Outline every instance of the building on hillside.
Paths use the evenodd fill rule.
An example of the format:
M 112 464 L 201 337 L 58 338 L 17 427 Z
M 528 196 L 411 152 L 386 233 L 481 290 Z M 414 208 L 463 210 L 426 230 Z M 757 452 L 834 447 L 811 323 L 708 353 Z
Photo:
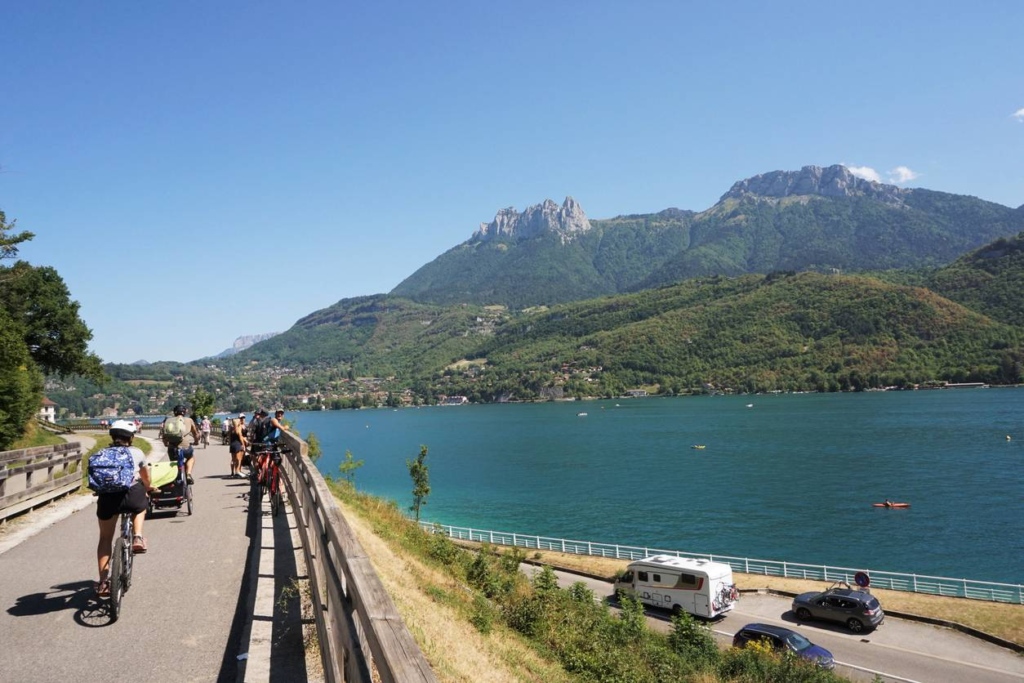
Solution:
M 56 414 L 57 404 L 44 396 L 42 401 L 42 405 L 39 411 L 38 417 L 41 420 L 53 423 L 55 422 Z

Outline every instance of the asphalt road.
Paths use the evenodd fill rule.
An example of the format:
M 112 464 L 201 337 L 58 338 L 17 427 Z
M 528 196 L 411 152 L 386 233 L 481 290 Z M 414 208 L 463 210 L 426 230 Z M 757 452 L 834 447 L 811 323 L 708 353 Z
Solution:
M 149 547 L 148 553 L 136 556 L 132 587 L 123 599 L 121 619 L 111 624 L 106 605 L 95 598 L 97 525 L 94 503 L 0 554 L 0 681 L 26 683 L 66 680 L 145 681 L 235 681 L 247 593 L 242 589 L 249 544 L 248 529 L 258 518 L 248 514 L 248 482 L 226 478 L 229 458 L 226 445 L 196 450 L 194 515 L 172 509 L 147 517 L 144 531 Z
M 838 673 L 857 681 L 872 681 L 877 673 L 884 681 L 901 681 L 937 683 L 1019 683 L 1024 680 L 1024 658 L 1010 651 L 953 630 L 887 616 L 885 622 L 873 632 L 855 636 L 839 625 L 815 622 L 797 622 L 790 610 L 791 599 L 770 595 L 742 594 L 734 609 L 726 617 L 710 624 L 720 644 L 727 647 L 736 631 L 751 622 L 769 623 L 797 630 L 815 643 L 831 651 L 835 657 Z M 556 572 L 562 587 L 582 580 L 599 598 L 611 596 L 611 583 L 563 572 Z M 647 618 L 653 628 L 666 632 L 671 629 L 670 613 L 650 607 Z M 526 571 L 533 572 L 537 568 L 529 567 Z

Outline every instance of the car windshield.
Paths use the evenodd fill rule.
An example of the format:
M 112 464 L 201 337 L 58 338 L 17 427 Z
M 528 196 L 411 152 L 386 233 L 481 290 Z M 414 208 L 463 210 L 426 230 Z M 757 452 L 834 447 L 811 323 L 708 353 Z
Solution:
M 806 649 L 812 646 L 812 644 L 808 639 L 801 635 L 794 632 L 785 637 L 786 642 L 797 652 L 801 652 Z
M 868 608 L 872 610 L 879 608 L 879 603 L 876 598 L 872 597 L 866 603 Z

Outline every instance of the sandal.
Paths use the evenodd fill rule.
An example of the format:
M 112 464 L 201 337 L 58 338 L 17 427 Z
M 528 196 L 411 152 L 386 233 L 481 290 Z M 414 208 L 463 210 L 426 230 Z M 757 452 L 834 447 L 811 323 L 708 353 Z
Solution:
M 135 535 L 133 540 L 132 549 L 135 554 L 142 554 L 147 552 L 146 542 L 143 536 Z
M 110 596 L 110 580 L 104 580 L 96 583 L 95 589 L 97 596 L 102 598 L 106 598 Z

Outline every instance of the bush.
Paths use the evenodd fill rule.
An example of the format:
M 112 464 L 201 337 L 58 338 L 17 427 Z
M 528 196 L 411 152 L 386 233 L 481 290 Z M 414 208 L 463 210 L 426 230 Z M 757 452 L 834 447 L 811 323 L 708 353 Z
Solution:
M 707 665 L 717 664 L 720 658 L 720 653 L 710 629 L 706 624 L 698 621 L 688 613 L 682 612 L 672 617 L 673 629 L 668 638 L 669 647 L 684 658 L 695 664 L 695 668 L 703 668 Z

